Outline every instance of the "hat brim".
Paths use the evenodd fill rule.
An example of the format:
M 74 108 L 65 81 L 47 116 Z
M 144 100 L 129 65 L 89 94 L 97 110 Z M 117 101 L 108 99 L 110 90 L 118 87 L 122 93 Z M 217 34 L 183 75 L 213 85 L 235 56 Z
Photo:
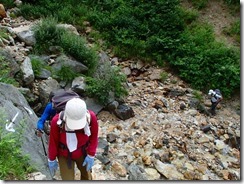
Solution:
M 86 117 L 85 115 L 82 119 L 76 120 L 72 119 L 67 116 L 66 115 L 66 119 L 65 121 L 68 128 L 72 130 L 76 130 L 83 129 L 85 126 L 87 122 Z

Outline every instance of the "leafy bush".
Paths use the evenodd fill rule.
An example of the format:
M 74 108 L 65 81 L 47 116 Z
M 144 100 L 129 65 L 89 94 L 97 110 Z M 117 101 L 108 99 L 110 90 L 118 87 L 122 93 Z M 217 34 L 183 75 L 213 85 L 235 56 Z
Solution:
M 22 135 L 21 129 L 16 129 L 16 133 L 8 132 L 5 129 L 6 120 L 6 116 L 3 109 L 1 109 L 0 112 L 1 116 L 0 123 L 0 145 L 1 149 L 0 154 L 0 180 L 25 180 L 28 173 L 29 173 L 35 170 L 28 164 L 29 157 L 27 155 L 23 155 L 21 151 L 21 147 Z M 23 121 L 22 124 L 24 124 Z
M 88 48 L 87 45 L 86 40 L 79 36 L 72 33 L 66 32 L 61 36 L 61 37 L 58 44 L 64 49 L 64 52 L 72 56 L 80 62 L 84 64 L 89 68 L 88 75 L 93 73 L 97 64 L 97 58 L 95 50 L 91 49 L 93 48 Z
M 179 75 L 196 89 L 201 90 L 206 90 L 209 88 L 218 88 L 222 90 L 226 97 L 229 97 L 234 90 L 239 88 L 240 84 L 240 54 L 237 49 L 227 47 L 222 43 L 216 42 L 214 38 L 213 31 L 210 26 L 196 24 L 191 26 L 182 34 L 182 38 L 181 42 L 177 47 L 174 57 L 170 59 L 170 63 L 179 70 Z
M 54 74 L 54 78 L 58 78 L 56 79 L 67 82 L 71 82 L 74 78 L 78 76 L 78 74 L 73 71 L 69 66 L 65 66 L 63 65 L 59 71 L 58 70 L 56 74 Z
M 160 79 L 162 82 L 166 81 L 168 77 L 168 73 L 166 72 L 161 72 L 160 75 Z
M 18 87 L 19 85 L 18 83 L 11 74 L 11 67 L 9 62 L 5 60 L 4 56 L 1 56 L 0 54 L 0 64 L 1 62 L 0 69 L 0 82 L 1 82 L 14 85 L 14 86 Z
M 49 17 L 45 19 L 41 19 L 39 23 L 35 25 L 32 29 L 33 29 L 36 40 L 36 43 L 34 47 L 35 52 L 40 53 L 48 53 L 49 51 L 49 47 L 52 46 L 57 46 L 60 41 L 61 38 L 65 31 L 65 30 L 58 27 L 57 26 L 57 20 L 53 17 Z
M 108 103 L 110 96 L 111 92 L 114 93 L 114 98 L 119 98 L 124 96 L 128 94 L 127 90 L 126 89 L 123 85 L 126 80 L 126 76 L 119 71 L 121 70 L 117 67 L 111 67 L 109 63 L 107 63 L 109 62 L 105 63 L 99 67 L 98 67 L 94 77 L 86 77 L 86 85 L 87 83 L 86 90 L 88 96 L 95 97 L 101 104 L 105 104 Z
M 237 20 L 237 21 L 231 24 L 230 27 L 227 28 L 222 31 L 225 33 L 225 34 L 235 38 L 236 42 L 240 44 L 241 39 L 240 36 L 241 32 L 240 31 L 241 24 L 240 26 L 240 20 Z
M 84 20 L 88 20 L 105 41 L 107 48 L 112 50 L 118 57 L 125 58 L 135 57 L 145 61 L 155 61 L 158 65 L 163 66 L 167 62 L 178 71 L 180 76 L 194 87 L 203 90 L 209 86 L 221 88 L 225 95 L 229 96 L 235 89 L 239 89 L 240 85 L 240 55 L 240 48 L 230 48 L 221 43 L 216 43 L 212 28 L 208 24 L 204 25 L 197 23 L 198 12 L 194 9 L 189 11 L 182 8 L 179 0 L 136 1 L 132 0 L 124 1 L 125 0 L 107 1 L 103 0 L 99 1 L 85 0 L 78 2 L 74 0 L 68 0 L 64 2 L 60 0 L 43 0 L 34 2 L 36 7 L 45 9 L 45 11 L 42 16 L 58 15 L 60 10 L 60 15 L 56 17 L 56 21 L 70 21 L 74 24 L 82 24 Z M 56 29 L 52 29 L 49 36 L 45 36 L 45 31 L 41 32 L 40 37 L 44 39 L 41 44 L 42 48 L 46 45 L 59 45 L 68 49 L 64 49 L 68 53 L 82 62 L 86 62 L 91 69 L 90 64 L 94 66 L 91 71 L 95 70 L 95 64 L 92 64 L 94 55 L 84 59 L 83 56 L 88 57 L 86 50 L 79 55 L 79 48 L 83 48 L 82 43 L 76 43 L 74 38 L 69 38 L 69 36 L 61 37 L 65 34 L 56 33 Z M 204 8 L 211 1 L 205 0 L 192 0 L 192 2 L 197 9 Z M 228 32 L 240 41 L 238 26 L 237 22 Z M 240 3 L 236 0 L 224 0 L 235 10 L 240 10 Z M 52 39 L 62 41 L 58 43 L 52 43 Z M 43 41 L 50 36 L 48 43 Z M 72 20 L 67 20 L 71 17 L 75 18 Z M 71 40 L 76 44 L 70 44 Z
M 208 0 L 191 0 L 192 2 L 192 3 L 196 9 L 200 10 L 206 7 L 206 6 L 208 2 Z
M 34 73 L 34 75 L 40 75 L 41 71 L 41 68 L 43 68 L 43 65 L 40 60 L 36 59 L 31 59 L 32 68 Z
M 5 10 L 8 9 L 15 7 L 14 0 L 1 0 L 1 4 L 3 4 L 5 8 Z
M 41 20 L 39 24 L 38 24 L 33 28 L 35 36 L 37 42 L 34 48 L 35 51 L 39 53 L 45 53 L 49 52 L 50 45 L 51 46 L 60 46 L 66 54 L 70 55 L 76 59 L 80 62 L 84 64 L 89 68 L 88 75 L 92 74 L 97 64 L 97 57 L 95 51 L 91 48 L 87 47 L 87 45 L 86 40 L 82 37 L 68 31 L 61 27 L 57 26 L 57 19 L 52 17 L 47 17 L 49 18 L 43 19 Z

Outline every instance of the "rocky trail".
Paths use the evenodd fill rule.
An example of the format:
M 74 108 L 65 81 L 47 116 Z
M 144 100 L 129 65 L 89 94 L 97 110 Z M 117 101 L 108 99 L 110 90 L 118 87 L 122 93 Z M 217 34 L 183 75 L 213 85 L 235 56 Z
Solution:
M 188 88 L 184 82 L 174 76 L 169 74 L 169 78 L 163 83 L 149 79 L 160 70 L 149 66 L 148 73 L 129 83 L 129 95 L 126 99 L 126 103 L 133 108 L 135 116 L 124 121 L 104 110 L 98 114 L 98 118 L 100 127 L 99 138 L 100 142 L 94 167 L 93 168 L 93 178 L 96 180 L 200 180 L 240 180 L 240 115 L 238 111 L 240 104 L 239 99 L 224 101 L 219 105 L 216 116 L 208 116 L 199 112 L 195 109 L 190 107 L 192 94 L 192 89 Z M 204 104 L 207 109 L 210 105 L 210 99 L 203 93 Z M 172 94 L 186 94 L 178 97 Z M 182 104 L 185 104 L 185 109 L 181 109 Z M 128 82 L 132 79 L 128 77 Z M 207 128 L 211 124 L 211 129 Z M 56 179 L 61 179 L 57 175 Z M 79 175 L 76 176 L 78 181 Z

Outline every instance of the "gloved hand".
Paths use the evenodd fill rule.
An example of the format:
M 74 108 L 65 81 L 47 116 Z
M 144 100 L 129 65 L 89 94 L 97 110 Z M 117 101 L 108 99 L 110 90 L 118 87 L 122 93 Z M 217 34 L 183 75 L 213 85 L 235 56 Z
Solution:
M 48 164 L 52 177 L 54 176 L 56 171 L 58 167 L 58 165 L 57 160 L 50 161 L 48 158 Z
M 86 171 L 92 170 L 91 169 L 94 164 L 94 157 L 87 155 L 82 165 L 83 166 L 87 165 L 86 166 Z
M 43 133 L 43 131 L 39 129 L 36 129 L 35 131 L 35 135 L 38 135 L 36 136 L 41 137 Z
M 44 129 L 44 123 L 40 122 L 38 122 L 37 125 L 37 129 L 42 130 Z

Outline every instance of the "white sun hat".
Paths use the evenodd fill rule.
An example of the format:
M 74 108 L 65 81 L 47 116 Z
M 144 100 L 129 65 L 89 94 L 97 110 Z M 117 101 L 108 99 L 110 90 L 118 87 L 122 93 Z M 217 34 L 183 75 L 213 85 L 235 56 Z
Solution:
M 76 130 L 84 128 L 87 123 L 87 119 L 86 115 L 87 111 L 87 107 L 85 101 L 79 98 L 74 98 L 70 100 L 66 103 L 66 104 L 64 112 L 64 119 L 68 128 L 72 130 Z
M 210 89 L 208 95 L 212 95 L 214 92 L 212 89 Z

